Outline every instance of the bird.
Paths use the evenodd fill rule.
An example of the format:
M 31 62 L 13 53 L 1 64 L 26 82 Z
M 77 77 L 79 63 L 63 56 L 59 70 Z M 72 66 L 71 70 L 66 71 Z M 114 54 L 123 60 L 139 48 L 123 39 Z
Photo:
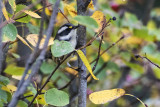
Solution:
M 76 26 L 70 23 L 65 23 L 67 24 L 62 25 L 58 30 L 57 32 L 54 40 L 65 41 L 66 41 L 70 42 L 73 48 L 75 49 L 77 45 L 77 27 L 78 29 L 79 25 Z
M 77 26 L 70 23 L 65 23 L 67 24 L 62 25 L 58 30 L 57 32 L 54 40 L 65 41 L 70 42 L 73 48 L 76 49 L 77 43 L 77 29 L 79 26 L 78 24 Z M 55 62 L 59 62 L 58 63 L 62 60 L 63 60 L 64 56 L 57 58 L 55 58 Z

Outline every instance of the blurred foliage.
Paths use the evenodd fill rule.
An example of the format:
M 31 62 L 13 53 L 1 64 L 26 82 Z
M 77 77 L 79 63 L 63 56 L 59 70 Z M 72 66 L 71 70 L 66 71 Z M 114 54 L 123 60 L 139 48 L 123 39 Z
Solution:
M 127 93 L 133 94 L 141 99 L 145 103 L 150 107 L 158 107 L 160 103 L 159 89 L 160 69 L 155 66 L 144 59 L 137 58 L 136 60 L 135 55 L 138 54 L 146 57 L 156 64 L 160 65 L 160 22 L 160 7 L 152 8 L 150 16 L 151 17 L 147 24 L 148 25 L 143 25 L 141 20 L 138 19 L 136 15 L 127 11 L 124 11 L 124 14 L 121 14 L 121 5 L 128 7 L 127 0 L 117 0 L 113 1 L 99 0 L 93 0 L 92 4 L 88 7 L 88 11 L 89 16 L 77 16 L 76 9 L 76 1 L 72 0 L 65 0 L 60 2 L 60 10 L 64 13 L 58 12 L 57 18 L 53 35 L 54 38 L 59 27 L 65 23 L 67 23 L 67 21 L 63 14 L 67 17 L 70 22 L 76 25 L 79 22 L 87 27 L 87 42 L 94 37 L 95 29 L 102 27 L 95 19 L 90 17 L 95 11 L 99 11 L 103 13 L 106 18 L 106 21 L 115 16 L 118 19 L 115 21 L 111 20 L 110 24 L 104 29 L 103 38 L 104 36 L 101 51 L 102 52 L 118 40 L 121 36 L 125 35 L 125 38 L 106 52 L 101 56 L 94 72 L 99 80 L 100 81 L 96 81 L 91 78 L 88 79 L 89 83 L 88 88 L 93 91 L 110 89 L 117 88 L 121 88 L 125 89 Z M 21 78 L 25 68 L 17 66 L 16 63 L 21 58 L 16 52 L 17 46 L 17 42 L 10 45 L 10 49 L 7 55 L 7 66 L 4 72 L 6 76 L 0 76 L 0 106 L 4 106 L 6 104 L 11 100 L 12 94 L 15 90 L 8 91 L 12 89 L 6 85 L 16 86 L 18 79 L 12 76 L 21 76 L 17 78 Z M 46 103 L 51 105 L 64 106 L 57 101 L 50 101 L 50 97 L 54 96 L 54 89 L 59 88 L 67 84 L 71 79 L 69 75 L 75 75 L 77 71 L 69 69 L 65 62 L 59 69 L 52 77 L 50 81 L 44 89 L 45 95 L 39 95 L 34 104 L 40 104 L 45 105 Z M 49 75 L 57 65 L 51 60 L 46 59 L 41 66 L 40 69 L 41 72 L 35 76 L 34 80 L 35 84 L 34 83 L 28 87 L 27 91 L 23 96 L 35 95 L 36 91 L 36 85 L 40 85 L 44 83 Z M 29 14 L 23 18 L 19 18 L 27 14 L 23 12 L 17 18 L 16 22 L 28 23 L 24 25 L 29 29 L 28 35 L 25 37 L 39 34 L 40 18 L 35 18 Z M 2 28 L 3 42 L 10 41 L 15 41 L 17 36 L 17 30 L 19 27 L 13 24 L 8 24 Z M 86 48 L 87 52 L 86 58 L 90 62 L 97 58 L 100 39 L 98 37 L 92 44 Z M 119 107 L 125 106 L 130 107 L 142 107 L 142 105 L 134 100 L 127 97 L 119 98 L 115 104 Z M 58 49 L 55 43 L 51 48 L 54 57 L 58 55 L 62 56 L 74 50 L 68 44 L 64 44 L 64 49 L 67 49 L 67 52 L 62 53 L 63 50 Z M 10 18 L 17 13 L 26 7 L 26 5 L 19 4 L 15 6 L 12 0 L 10 3 L 14 12 L 13 14 L 7 13 Z M 51 6 L 45 8 L 46 18 L 44 27 L 47 28 L 50 16 L 51 16 L 52 10 Z M 68 95 L 65 93 L 69 93 L 67 89 L 64 89 L 62 93 L 56 89 L 56 94 L 61 100 L 61 95 L 64 95 L 66 98 L 63 104 L 68 104 Z M 19 100 L 18 107 L 23 107 L 28 106 L 26 102 Z M 34 10 L 42 8 L 42 4 L 38 4 L 32 9 L 28 11 L 34 12 Z M 101 107 L 98 105 L 94 105 L 87 99 L 87 107 Z M 48 0 L 47 5 L 54 4 L 56 0 Z M 26 98 L 28 101 L 32 101 L 33 96 Z M 41 10 L 35 13 L 40 16 Z M 34 43 L 34 47 L 36 43 L 32 42 L 30 40 L 26 43 Z M 33 41 L 37 41 L 37 39 L 32 39 Z M 57 53 L 56 49 L 61 52 Z M 108 103 L 103 106 L 110 105 Z M 30 1 L 35 2 L 35 0 Z M 93 64 L 90 65 L 93 67 Z

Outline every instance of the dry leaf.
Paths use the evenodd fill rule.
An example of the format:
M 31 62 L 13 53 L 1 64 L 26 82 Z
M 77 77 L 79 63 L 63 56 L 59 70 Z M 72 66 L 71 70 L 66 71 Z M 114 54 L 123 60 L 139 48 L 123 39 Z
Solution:
M 84 64 L 92 76 L 95 80 L 99 80 L 93 73 L 91 66 L 88 61 L 86 57 L 82 51 L 81 50 L 77 50 L 77 52 Z
M 26 38 L 29 43 L 33 46 L 36 47 L 38 40 L 38 36 L 40 35 L 36 34 L 31 34 L 26 37 Z M 42 49 L 46 38 L 46 36 L 45 34 L 41 40 L 39 48 Z M 48 46 L 52 45 L 54 42 L 53 43 L 53 38 L 51 37 L 49 41 Z
M 97 32 L 101 31 L 104 26 L 106 22 L 106 19 L 104 14 L 100 11 L 95 11 L 92 15 L 91 17 L 96 20 L 97 24 L 98 22 L 99 27 L 100 28 L 96 29 L 96 33 Z
M 27 42 L 25 42 L 27 41 L 20 36 L 18 35 L 16 36 L 27 46 L 32 50 L 34 49 L 32 48 L 31 48 Z
M 23 12 L 35 18 L 40 18 L 42 17 L 38 15 L 38 14 L 31 11 L 25 10 L 23 10 Z
M 89 99 L 95 104 L 103 104 L 114 100 L 124 95 L 125 94 L 125 90 L 123 89 L 113 89 L 109 90 L 105 90 L 91 93 L 89 96 Z
M 90 9 L 94 10 L 94 7 L 93 0 L 91 0 L 89 6 L 88 4 L 88 8 L 92 8 Z
M 17 89 L 17 87 L 13 85 L 8 85 L 6 86 L 2 86 L 2 88 L 1 89 L 8 92 L 15 92 Z
M 77 16 L 77 12 L 73 6 L 71 5 L 65 4 L 64 11 L 66 9 L 72 17 L 73 17 Z

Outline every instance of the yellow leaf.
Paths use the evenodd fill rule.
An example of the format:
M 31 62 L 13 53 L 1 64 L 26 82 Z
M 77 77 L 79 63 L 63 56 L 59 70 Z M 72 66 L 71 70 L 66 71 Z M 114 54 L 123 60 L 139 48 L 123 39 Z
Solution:
M 23 79 L 22 78 L 22 76 L 18 76 L 12 75 L 12 78 L 19 80 Z M 25 78 L 26 80 L 28 78 L 29 74 L 27 74 Z
M 31 11 L 25 10 L 23 10 L 23 12 L 35 18 L 40 18 L 42 17 L 38 15 L 38 14 Z
M 77 12 L 73 6 L 71 5 L 65 4 L 64 10 L 67 9 L 67 10 L 72 17 L 73 17 L 77 16 Z
M 121 4 L 126 4 L 127 2 L 127 0 L 115 0 L 116 3 Z
M 51 16 L 51 13 L 49 9 L 47 8 L 45 8 L 45 11 L 46 15 Z
M 66 67 L 65 70 L 69 73 L 75 75 L 79 74 L 78 73 L 77 71 L 69 67 Z
M 156 23 L 152 20 L 150 20 L 147 25 L 147 28 L 150 29 L 156 29 Z
M 13 85 L 7 85 L 8 89 L 9 89 L 13 92 L 15 92 L 17 89 L 17 87 Z
M 124 95 L 125 94 L 125 90 L 123 89 L 113 89 L 109 90 L 105 90 L 91 93 L 89 96 L 89 99 L 95 104 L 103 104 L 114 100 Z
M 14 11 L 16 10 L 16 5 L 15 0 L 8 0 L 9 3 Z
M 11 93 L 11 92 L 15 92 L 17 89 L 17 87 L 13 85 L 9 85 L 5 86 L 1 86 L 3 87 L 1 89 Z
M 92 76 L 95 80 L 99 80 L 93 73 L 92 69 L 86 57 L 82 51 L 81 50 L 77 50 L 77 52 L 84 64 Z
M 104 53 L 101 57 L 102 57 L 102 58 L 106 63 L 110 58 L 110 57 L 108 53 Z
M 94 10 L 94 7 L 93 0 L 91 0 L 90 5 L 89 3 L 88 8 L 92 8 L 90 9 Z
M 26 43 L 26 39 L 25 41 L 21 36 L 17 35 L 18 38 L 26 45 L 32 50 L 34 49 L 32 48 L 31 48 L 27 42 Z
M 129 44 L 140 44 L 144 41 L 142 39 L 135 36 L 130 36 L 130 37 L 126 39 L 126 43 Z
M 9 21 L 9 17 L 6 9 L 4 5 L 3 6 L 2 11 L 4 16 L 7 21 Z
M 36 47 L 38 40 L 38 36 L 40 35 L 36 34 L 31 34 L 26 37 L 26 38 L 29 43 L 33 46 Z M 46 38 L 46 36 L 45 34 L 41 40 L 39 48 L 42 49 Z M 53 43 L 53 38 L 51 37 L 49 41 L 48 46 L 52 45 Z
M 104 14 L 100 11 L 96 11 L 92 14 L 91 18 L 95 19 L 99 26 L 99 27 L 97 30 L 96 28 L 96 32 L 98 32 L 102 30 L 104 23 L 106 23 L 106 19 Z

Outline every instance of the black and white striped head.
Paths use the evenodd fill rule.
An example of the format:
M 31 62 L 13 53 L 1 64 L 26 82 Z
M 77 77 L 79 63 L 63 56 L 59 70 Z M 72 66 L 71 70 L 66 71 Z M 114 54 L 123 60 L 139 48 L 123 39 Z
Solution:
M 76 36 L 76 29 L 80 26 L 76 26 L 70 23 L 67 23 L 63 25 L 59 28 L 57 33 L 55 39 L 57 39 L 61 41 L 61 40 L 68 41 L 74 36 Z

